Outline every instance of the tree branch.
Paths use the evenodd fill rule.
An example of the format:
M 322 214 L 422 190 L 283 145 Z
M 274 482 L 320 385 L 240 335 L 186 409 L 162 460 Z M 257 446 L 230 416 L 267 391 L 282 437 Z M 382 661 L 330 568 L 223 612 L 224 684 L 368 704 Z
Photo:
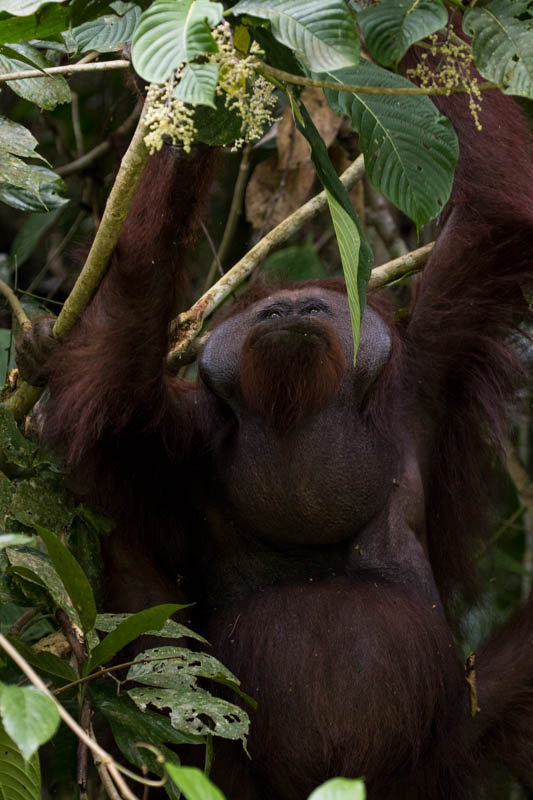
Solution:
M 187 311 L 179 315 L 172 325 L 173 333 L 178 335 L 178 342 L 168 355 L 168 365 L 174 369 L 182 360 L 201 328 L 204 321 L 237 286 L 263 261 L 272 250 L 285 242 L 307 222 L 321 212 L 327 205 L 326 193 L 323 191 L 310 200 L 287 218 L 266 235 Z M 340 178 L 347 189 L 351 188 L 362 176 L 364 171 L 364 162 L 362 154 L 348 168 Z
M 289 84 L 326 89 L 357 94 L 401 96 L 423 96 L 446 95 L 454 93 L 465 93 L 471 90 L 467 85 L 455 88 L 441 87 L 418 87 L 414 86 L 402 88 L 385 87 L 354 84 L 347 84 L 295 75 L 271 66 L 258 59 L 254 59 L 254 69 L 266 78 L 272 78 Z M 502 88 L 491 82 L 485 82 L 478 85 L 479 90 L 483 91 Z
M 0 82 L 4 82 L 29 78 L 42 77 L 50 76 L 60 74 L 70 74 L 86 72 L 104 71 L 108 70 L 129 68 L 131 65 L 130 61 L 121 59 L 110 61 L 86 63 L 77 63 L 47 68 L 41 70 L 33 69 L 22 70 L 14 72 L 4 73 L 0 73 Z
M 56 338 L 61 338 L 71 329 L 89 302 L 98 286 L 106 269 L 108 261 L 115 246 L 130 206 L 134 191 L 148 157 L 148 152 L 144 142 L 145 129 L 143 112 L 129 146 L 123 157 L 118 173 L 107 201 L 101 222 L 82 270 L 54 325 L 53 333 Z M 31 408 L 40 397 L 43 390 L 22 382 L 14 393 L 5 402 L 5 406 L 11 410 L 17 419 L 22 418 Z
M 432 242 L 422 247 L 417 249 L 377 267 L 372 270 L 370 280 L 368 284 L 369 288 L 379 288 L 408 275 L 421 270 L 430 254 L 435 243 Z

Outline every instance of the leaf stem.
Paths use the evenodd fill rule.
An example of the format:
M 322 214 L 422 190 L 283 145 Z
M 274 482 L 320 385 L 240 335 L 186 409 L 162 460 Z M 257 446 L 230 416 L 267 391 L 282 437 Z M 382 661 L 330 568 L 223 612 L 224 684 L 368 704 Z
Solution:
M 254 66 L 257 72 L 265 77 L 272 77 L 290 84 L 308 87 L 313 87 L 357 94 L 401 96 L 423 96 L 446 95 L 457 93 L 466 93 L 471 90 L 467 85 L 453 88 L 443 87 L 425 87 L 409 86 L 402 88 L 375 86 L 355 84 L 347 84 L 292 74 L 266 64 L 259 59 L 255 59 Z M 479 89 L 483 91 L 501 88 L 497 84 L 490 82 L 479 83 Z
M 23 330 L 27 330 L 31 327 L 31 323 L 14 292 L 3 280 L 0 280 L 0 292 L 7 300 L 18 323 Z

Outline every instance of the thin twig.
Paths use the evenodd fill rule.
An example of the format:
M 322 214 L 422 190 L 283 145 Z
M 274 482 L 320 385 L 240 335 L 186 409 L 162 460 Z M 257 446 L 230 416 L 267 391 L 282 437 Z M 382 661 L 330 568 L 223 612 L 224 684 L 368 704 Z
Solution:
M 0 73 L 0 82 L 3 82 L 30 78 L 51 76 L 59 74 L 70 74 L 101 71 L 130 68 L 131 64 L 128 60 L 117 59 L 112 61 L 85 63 L 77 63 L 66 65 L 52 67 L 41 70 L 33 69 L 22 70 L 14 72 Z
M 217 254 L 219 263 L 223 266 L 234 237 L 242 210 L 244 195 L 247 183 L 251 165 L 251 155 L 253 147 L 249 144 L 244 148 L 235 185 L 231 204 L 226 224 L 221 242 Z M 217 269 L 217 259 L 214 258 L 209 269 L 204 286 L 204 292 L 208 290 L 212 285 L 214 281 Z
M 43 609 L 39 606 L 33 608 L 27 609 L 13 624 L 9 630 L 8 633 L 9 636 L 18 636 L 22 632 L 23 628 L 37 616 Z
M 260 241 L 187 311 L 179 315 L 172 326 L 174 331 L 180 334 L 176 345 L 169 354 L 168 361 L 170 368 L 174 369 L 189 348 L 202 326 L 204 321 L 220 304 L 233 291 L 239 286 L 266 257 L 272 249 L 284 243 L 308 221 L 320 213 L 327 205 L 327 194 L 323 191 L 310 200 L 272 230 Z M 348 168 L 340 178 L 347 189 L 351 188 L 362 176 L 364 171 L 364 162 L 362 154 Z
M 44 265 L 33 279 L 27 289 L 27 293 L 31 293 L 38 286 L 42 279 L 46 274 L 51 264 L 65 249 L 69 244 L 75 235 L 78 228 L 87 213 L 83 210 L 80 210 L 72 224 L 58 245 L 49 255 Z
M 23 330 L 27 330 L 31 328 L 31 323 L 15 294 L 13 291 L 4 281 L 0 280 L 0 292 L 7 300 L 18 323 Z
M 209 245 L 211 251 L 213 255 L 215 263 L 218 269 L 220 275 L 223 275 L 224 273 L 215 245 L 207 227 L 202 218 L 200 221 L 200 225 Z
M 339 82 L 311 78 L 295 75 L 271 66 L 258 59 L 254 59 L 254 67 L 257 72 L 267 78 L 271 77 L 289 84 L 326 89 L 356 94 L 400 96 L 421 96 L 448 95 L 454 93 L 466 93 L 472 91 L 468 85 L 453 88 L 443 87 L 424 87 L 408 86 L 400 88 L 354 84 L 346 84 Z M 502 88 L 500 86 L 491 82 L 479 83 L 479 90 L 483 91 Z

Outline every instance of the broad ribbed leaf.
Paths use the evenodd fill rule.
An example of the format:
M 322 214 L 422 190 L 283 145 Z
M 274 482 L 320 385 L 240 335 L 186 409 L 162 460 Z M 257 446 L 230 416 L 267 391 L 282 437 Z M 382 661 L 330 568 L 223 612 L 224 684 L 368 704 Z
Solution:
M 132 61 L 135 69 L 145 80 L 156 83 L 164 83 L 181 64 L 190 61 L 204 53 L 215 52 L 219 49 L 209 30 L 222 20 L 223 4 L 202 0 L 157 0 L 140 17 L 133 36 L 132 47 Z
M 0 800 L 41 800 L 41 775 L 38 755 L 34 754 L 27 762 L 20 751 L 0 724 Z
M 218 66 L 212 63 L 198 64 L 187 64 L 179 83 L 174 92 L 175 97 L 185 102 L 194 105 L 203 105 L 216 108 L 215 101 L 215 93 L 218 77 Z
M 131 7 L 122 14 L 108 14 L 91 21 L 86 22 L 72 30 L 72 35 L 77 45 L 79 53 L 94 50 L 100 52 L 109 52 L 117 50 L 125 43 L 131 40 L 136 25 L 141 13 L 141 8 L 130 3 Z
M 31 687 L 8 686 L 0 684 L 0 713 L 5 730 L 21 751 L 25 759 L 30 759 L 42 744 L 49 740 L 56 732 L 60 719 L 56 704 L 48 695 Z
M 277 40 L 296 52 L 312 71 L 334 70 L 359 63 L 360 44 L 352 17 L 343 0 L 241 0 L 231 8 L 232 15 L 247 15 L 270 20 L 272 32 Z
M 71 102 L 71 94 L 69 86 L 64 77 L 59 75 L 9 81 L 8 85 L 10 89 L 23 98 L 47 110 L 53 110 L 58 104 Z M 11 50 L 20 53 L 25 59 L 29 59 L 38 67 L 43 69 L 51 66 L 47 59 L 35 48 L 26 43 L 11 44 Z M 28 69 L 26 61 L 8 56 L 0 51 L 0 72 L 13 72 Z
M 530 17 L 522 20 L 517 18 L 532 7 L 528 0 L 494 0 L 487 5 L 470 9 L 464 14 L 463 25 L 464 31 L 473 37 L 472 46 L 475 63 L 481 74 L 487 79 L 501 85 L 507 94 L 521 96 L 533 99 L 533 23 Z
M 0 184 L 0 200 L 13 207 L 23 211 L 44 212 L 59 208 L 69 203 L 69 198 L 65 196 L 67 192 L 67 187 L 64 181 L 53 171 L 45 167 L 32 165 L 31 169 L 42 176 L 42 182 L 39 186 L 39 194 L 37 195 L 22 188 L 5 183 Z
M 383 0 L 378 5 L 365 9 L 357 15 L 357 21 L 364 35 L 366 45 L 375 59 L 384 66 L 396 66 L 412 44 L 439 30 L 447 23 L 448 14 L 440 0 L 422 0 L 417 5 L 411 0 Z
M 18 156 L 24 157 L 41 158 L 34 150 L 38 143 L 36 139 L 29 130 L 7 118 L 0 115 L 0 149 Z
M 450 196 L 458 153 L 457 137 L 450 122 L 440 114 L 428 97 L 356 94 L 326 90 L 325 94 L 333 111 L 350 116 L 355 130 L 359 133 L 359 147 L 364 154 L 366 171 L 374 186 L 420 226 L 438 215 Z M 358 68 L 341 70 L 324 76 L 343 83 L 401 88 L 414 85 L 407 80 L 368 62 L 361 62 Z

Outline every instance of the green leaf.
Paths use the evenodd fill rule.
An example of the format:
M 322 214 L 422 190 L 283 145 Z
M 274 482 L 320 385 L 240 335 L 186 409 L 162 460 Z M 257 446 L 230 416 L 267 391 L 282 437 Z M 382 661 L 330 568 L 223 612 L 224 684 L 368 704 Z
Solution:
M 0 151 L 0 184 L 4 182 L 24 189 L 37 197 L 39 196 L 39 188 L 43 181 L 42 175 L 34 165 L 28 165 L 17 157 L 4 151 Z M 36 153 L 33 157 L 38 157 Z
M 47 39 L 58 35 L 69 26 L 70 16 L 70 8 L 55 5 L 46 5 L 42 10 L 29 16 L 15 16 L 0 20 L 0 42 L 5 43 L 16 43 L 36 39 Z M 17 6 L 19 0 L 7 0 Z M 59 0 L 52 0 L 52 2 L 59 2 Z M 6 4 L 4 0 L 2 7 Z
M 218 47 L 209 30 L 222 20 L 223 7 L 221 3 L 210 2 L 210 0 L 156 0 L 141 16 L 133 35 L 132 48 L 132 61 L 135 69 L 145 80 L 156 83 L 164 83 L 182 63 L 186 63 L 203 54 L 217 52 Z
M 57 105 L 71 102 L 71 95 L 69 85 L 63 76 L 59 75 L 8 81 L 7 86 L 18 95 L 44 109 L 53 110 Z M 20 43 L 11 45 L 12 50 L 31 60 L 38 68 L 45 68 L 51 66 L 48 60 L 34 47 L 26 43 Z M 15 72 L 28 67 L 22 59 L 9 57 L 0 51 L 0 72 Z
M 366 796 L 365 787 L 363 781 L 343 778 L 336 778 L 328 781 L 313 791 L 307 800 L 365 800 Z
M 11 510 L 12 516 L 26 526 L 33 527 L 37 525 L 57 531 L 67 527 L 73 519 L 75 512 L 71 505 L 62 480 L 55 472 L 45 471 L 26 480 L 22 480 L 17 483 Z
M 7 548 L 5 547 L 19 546 L 27 544 L 32 541 L 32 537 L 22 534 L 0 534 L 0 550 Z
M 357 21 L 365 38 L 365 43 L 372 56 L 383 66 L 396 66 L 411 45 L 437 31 L 448 23 L 448 14 L 441 0 L 421 0 L 417 5 L 411 0 L 382 0 L 379 4 L 366 9 L 357 15 Z
M 248 715 L 239 707 L 225 700 L 213 696 L 207 691 L 197 688 L 195 690 L 155 688 L 139 688 L 128 690 L 128 695 L 143 712 L 149 704 L 160 710 L 169 709 L 171 725 L 180 732 L 193 735 L 213 735 L 232 740 L 240 740 L 245 744 L 249 728 Z
M 194 652 L 186 648 L 167 646 L 162 646 L 149 649 L 136 657 L 135 662 L 129 669 L 127 679 L 149 686 L 172 689 L 195 688 L 198 678 L 209 679 L 224 685 L 242 695 L 238 678 L 217 659 L 213 656 L 204 653 Z
M 26 438 L 20 431 L 12 413 L 2 405 L 0 405 L 0 448 L 4 457 L 6 462 L 10 465 L 15 465 L 23 469 L 28 469 L 32 467 L 37 449 L 37 445 Z
M 212 63 L 198 64 L 193 63 L 186 66 L 179 83 L 174 92 L 175 97 L 186 103 L 194 105 L 205 105 L 216 109 L 215 100 L 215 91 L 218 79 L 218 66 Z
M 152 635 L 164 638 L 170 638 L 177 639 L 183 637 L 192 638 L 201 642 L 207 645 L 207 640 L 199 634 L 185 626 L 170 619 L 166 621 L 162 627 L 157 630 L 149 630 L 145 631 L 145 635 Z M 104 614 L 98 614 L 94 626 L 97 630 L 105 632 L 110 632 L 116 629 L 123 621 L 133 615 L 130 614 L 118 614 L 106 613 Z
M 167 771 L 171 779 L 183 794 L 187 800 L 225 800 L 225 797 L 219 789 L 215 786 L 203 772 L 197 768 L 191 767 L 183 767 L 170 764 L 166 764 Z
M 230 9 L 233 15 L 248 14 L 255 17 L 270 20 L 272 33 L 277 40 L 294 51 L 312 71 L 334 70 L 351 65 L 356 65 L 359 61 L 360 44 L 353 20 L 344 0 L 241 0 Z
M 39 674 L 51 679 L 56 686 L 61 686 L 74 681 L 78 678 L 76 671 L 66 662 L 51 652 L 46 652 L 35 649 L 24 644 L 17 638 L 10 636 L 9 640 L 12 644 L 23 657 Z
M 68 549 L 53 532 L 39 525 L 34 525 L 35 529 L 46 545 L 48 553 L 57 572 L 62 581 L 69 596 L 78 614 L 84 633 L 92 629 L 96 618 L 96 606 L 91 586 L 85 574 L 77 561 Z
M 347 191 L 337 175 L 329 159 L 326 147 L 304 105 L 300 104 L 299 109 L 302 122 L 295 115 L 296 127 L 307 138 L 311 151 L 311 157 L 320 180 L 325 190 L 339 247 L 346 283 L 354 342 L 354 365 L 359 342 L 361 318 L 366 300 L 366 288 L 371 270 L 373 257 L 372 252 L 362 233 L 357 215 L 353 208 Z
M 0 684 L 0 714 L 6 732 L 19 748 L 25 759 L 30 759 L 42 744 L 48 741 L 56 732 L 60 719 L 56 703 L 47 695 L 33 687 L 27 687 L 9 686 Z
M 41 158 L 38 154 L 34 152 L 38 142 L 31 132 L 24 127 L 3 116 L 0 115 L 0 149 L 21 157 Z
M 94 648 L 86 665 L 87 674 L 95 668 L 108 661 L 118 652 L 133 640 L 149 631 L 158 630 L 172 614 L 179 610 L 181 606 L 177 604 L 163 604 L 141 611 L 128 617 L 112 632 L 107 635 L 98 646 Z
M 46 594 L 39 601 L 46 603 L 48 594 L 52 599 L 54 606 L 63 609 L 71 619 L 73 619 L 79 624 L 75 610 L 62 582 L 56 572 L 49 557 L 34 548 L 7 548 L 6 550 L 12 573 L 31 583 L 46 590 Z
M 0 780 L 0 800 L 41 800 L 41 774 L 38 754 L 34 754 L 29 760 L 25 760 L 22 754 L 8 735 L 1 724 L 0 727 L 0 749 L 1 757 Z
M 280 280 L 291 281 L 299 281 L 324 278 L 326 274 L 322 263 L 313 244 L 309 240 L 305 245 L 288 247 L 277 251 L 268 256 L 262 267 L 262 272 Z
M 0 0 L 0 11 L 4 11 L 15 16 L 26 16 L 32 14 L 42 6 L 48 3 L 59 3 L 64 1 L 62 0 Z
M 456 135 L 449 120 L 441 115 L 428 97 L 371 95 L 326 90 L 325 94 L 331 107 L 336 113 L 348 115 L 359 136 L 359 146 L 364 155 L 367 175 L 375 187 L 420 226 L 437 216 L 443 209 L 450 195 L 459 151 Z M 328 73 L 326 77 L 344 83 L 401 88 L 414 85 L 407 80 L 368 62 L 361 62 L 358 68 Z
M 112 52 L 120 49 L 123 44 L 130 41 L 142 10 L 136 5 L 130 4 L 129 8 L 122 14 L 108 14 L 82 24 L 71 31 L 80 53 L 95 50 L 99 52 Z
M 26 190 L 6 183 L 0 184 L 0 200 L 19 210 L 43 213 L 64 206 L 70 202 L 69 198 L 65 196 L 67 192 L 67 185 L 59 176 L 47 167 L 33 165 L 32 169 L 40 174 L 43 182 L 39 186 L 38 196 Z
M 224 97 L 215 96 L 215 109 L 205 106 L 197 106 L 194 112 L 194 122 L 197 132 L 197 139 L 201 142 L 213 146 L 222 146 L 238 139 L 241 135 L 242 119 L 237 113 L 226 108 Z
M 502 86 L 507 94 L 521 96 L 533 99 L 533 22 L 530 15 L 526 20 L 518 18 L 532 8 L 529 0 L 493 0 L 489 4 L 466 10 L 463 20 L 463 30 L 472 37 L 472 49 L 476 65 L 480 73 L 487 79 Z

